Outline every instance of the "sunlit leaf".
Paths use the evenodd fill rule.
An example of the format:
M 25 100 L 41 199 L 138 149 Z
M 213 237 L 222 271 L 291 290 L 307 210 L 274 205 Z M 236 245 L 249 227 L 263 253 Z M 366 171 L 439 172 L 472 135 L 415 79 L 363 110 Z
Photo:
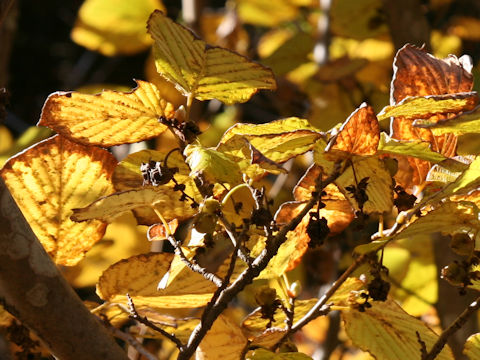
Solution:
M 348 278 L 329 300 L 329 303 L 341 306 L 346 306 L 351 291 L 358 291 L 364 287 L 364 283 L 360 280 L 356 278 Z M 263 319 L 262 317 L 260 308 L 255 310 L 244 319 L 242 326 L 249 331 L 254 332 L 264 332 L 269 321 L 268 319 Z M 309 312 L 311 308 L 317 303 L 318 299 L 313 298 L 308 300 L 297 300 L 295 303 L 294 323 L 300 319 Z M 275 312 L 274 320 L 272 323 L 272 328 L 277 329 L 285 329 L 286 325 L 285 321 L 286 317 L 284 312 L 279 309 Z
M 381 240 L 376 240 L 369 243 L 360 245 L 355 247 L 354 252 L 358 254 L 364 254 L 377 251 L 390 241 L 390 239 L 389 238 L 385 238 Z
M 221 182 L 232 184 L 236 184 L 240 183 L 242 179 L 242 175 L 238 164 L 223 153 L 210 148 L 205 148 L 200 145 L 196 145 L 190 144 L 185 148 L 184 153 L 187 162 L 191 170 L 190 174 L 192 177 L 201 176 L 207 181 L 212 183 Z
M 378 121 L 375 115 L 373 108 L 364 103 L 359 108 L 352 113 L 339 130 L 337 135 L 331 140 L 326 150 L 328 156 L 335 157 L 347 157 L 353 155 L 374 155 L 377 151 L 380 135 L 380 131 Z
M 130 92 L 125 93 L 108 90 L 96 95 L 91 95 L 74 92 L 57 92 L 50 95 L 45 102 L 38 125 L 46 126 L 67 137 L 77 142 L 107 147 L 120 144 L 137 142 L 157 136 L 166 130 L 167 126 L 159 123 L 160 117 L 174 118 L 174 106 L 162 99 L 156 86 L 150 83 L 137 80 L 137 87 Z
M 258 347 L 269 348 L 273 346 L 279 342 L 285 335 L 287 330 L 286 329 L 272 328 L 267 328 L 264 332 L 257 336 L 255 336 L 250 345 L 252 347 Z
M 464 354 L 469 357 L 470 360 L 474 360 L 480 358 L 480 333 L 478 333 L 470 336 L 467 340 L 464 347 L 463 354 Z
M 377 115 L 379 120 L 382 120 L 391 117 L 396 117 L 401 116 L 408 119 L 428 118 L 435 114 L 458 113 L 467 109 L 471 109 L 478 101 L 476 92 L 468 92 L 466 93 L 438 95 L 422 96 L 408 96 L 398 103 L 394 105 L 387 106 Z
M 216 286 L 201 275 L 190 271 L 176 277 L 175 281 L 169 286 L 163 289 L 158 289 L 159 282 L 169 269 L 172 255 L 164 253 L 152 253 L 131 257 L 121 261 L 109 267 L 103 274 L 97 286 L 97 291 L 100 296 L 111 303 L 127 304 L 126 293 L 130 294 L 136 306 L 140 308 L 148 307 L 153 309 L 164 308 L 190 308 L 204 306 L 210 299 L 215 290 Z
M 399 360 L 420 358 L 421 354 L 420 345 L 416 333 L 418 333 L 421 339 L 425 344 L 427 349 L 431 349 L 438 337 L 425 323 L 406 313 L 401 307 L 391 300 L 383 302 L 371 301 L 372 307 L 367 309 L 363 312 L 353 308 L 347 311 L 342 311 L 342 316 L 344 320 L 347 334 L 354 344 L 363 350 L 368 352 L 379 359 L 397 359 Z M 450 360 L 454 359 L 453 355 L 447 344 L 437 358 L 444 360 Z
M 160 223 L 150 226 L 147 233 L 148 240 L 153 241 L 165 240 L 168 236 L 168 234 L 172 234 L 175 232 L 179 225 L 178 219 L 176 218 L 172 220 L 166 225 L 168 225 L 167 230 L 164 225 Z
M 394 61 L 394 76 L 392 81 L 391 100 L 391 105 L 397 104 L 408 97 L 451 94 L 466 92 L 471 92 L 473 84 L 473 77 L 471 73 L 471 61 L 466 57 L 458 58 L 452 55 L 443 60 L 437 59 L 423 50 L 408 44 L 398 51 Z M 419 140 L 429 142 L 432 146 L 432 150 L 448 157 L 455 155 L 457 139 L 453 134 L 447 134 L 435 137 L 430 130 L 413 127 L 411 120 L 402 116 L 398 116 L 393 119 L 392 128 L 392 138 L 404 140 Z M 406 188 L 423 183 L 430 167 L 428 162 L 410 157 L 408 161 L 414 172 L 410 183 L 402 184 Z M 419 117 L 434 122 L 438 121 L 452 115 L 446 114 L 439 114 L 431 116 Z M 475 104 L 467 105 L 463 111 L 472 109 Z
M 303 32 L 298 32 L 286 41 L 269 56 L 263 59 L 262 58 L 262 63 L 272 68 L 272 69 L 277 76 L 284 75 L 304 63 L 309 62 L 307 55 L 313 51 L 314 44 L 314 40 L 312 36 Z
M 106 56 L 112 56 L 122 54 L 129 55 L 134 54 L 147 49 L 152 42 L 145 30 L 145 24 L 150 14 L 156 9 L 164 10 L 164 6 L 160 0 L 144 0 L 133 2 L 128 1 L 104 0 L 86 0 L 79 9 L 77 20 L 71 34 L 72 40 L 78 44 L 84 46 L 90 50 L 97 51 Z
M 140 170 L 141 164 L 151 161 L 160 161 L 164 165 L 164 161 L 167 154 L 156 150 L 143 150 L 131 154 L 121 161 L 115 169 L 112 179 L 116 190 L 121 191 L 132 190 L 141 188 L 144 180 Z M 193 180 L 190 176 L 190 170 L 179 151 L 175 151 L 170 154 L 167 160 L 167 166 L 171 168 L 178 168 L 178 172 L 175 173 L 174 178 L 180 184 L 185 185 L 185 193 L 193 198 L 197 201 L 201 201 L 201 196 Z M 170 208 L 182 209 L 179 214 L 184 213 L 183 217 L 195 214 L 192 210 L 190 201 L 180 201 L 181 193 L 173 191 L 175 182 L 171 181 L 166 184 L 157 187 L 155 191 L 162 193 L 170 197 Z M 158 223 L 159 221 L 158 217 L 150 206 L 137 207 L 133 211 L 139 224 L 150 225 Z M 165 213 L 172 213 L 169 209 Z M 165 217 L 163 209 L 161 214 Z
M 246 359 L 249 360 L 313 360 L 310 356 L 300 352 L 293 352 L 277 353 L 264 349 L 260 348 L 255 350 L 247 352 Z
M 272 3 L 267 0 L 238 0 L 238 14 L 242 21 L 249 24 L 272 27 L 286 21 L 293 20 L 298 14 L 299 9 L 291 1 L 285 0 L 278 0 L 272 7 Z
M 147 206 L 154 207 L 158 210 L 167 221 L 169 221 L 175 218 L 182 219 L 193 216 L 197 211 L 189 206 L 184 206 L 184 202 L 178 201 L 174 201 L 178 196 L 176 192 L 169 188 L 148 186 L 137 189 L 118 192 L 99 199 L 84 208 L 77 208 L 73 210 L 74 212 L 70 219 L 79 222 L 94 219 L 100 219 L 107 222 L 111 222 L 120 215 L 128 211 Z
M 63 274 L 71 285 L 77 288 L 91 287 L 95 286 L 103 272 L 107 268 L 112 264 L 136 254 L 142 254 L 150 251 L 150 243 L 145 241 L 146 232 L 146 228 L 142 226 L 137 226 L 137 221 L 131 213 L 126 213 L 109 224 L 103 238 L 92 247 L 80 263 L 73 267 L 66 268 Z
M 170 264 L 173 258 L 173 254 L 165 253 L 149 253 L 131 257 L 120 261 L 110 266 L 102 275 L 97 286 L 97 293 L 101 299 L 108 300 L 118 294 L 124 294 L 128 293 L 132 296 L 143 295 L 148 296 L 156 293 L 158 283 L 163 275 L 168 271 Z
M 446 159 L 445 156 L 437 152 L 432 151 L 430 143 L 419 141 L 404 141 L 390 138 L 389 136 L 382 132 L 380 137 L 380 141 L 378 147 L 378 154 L 408 155 L 416 158 L 429 161 L 434 163 L 439 162 Z
M 177 86 L 184 95 L 194 97 L 200 100 L 217 99 L 227 104 L 231 104 L 246 101 L 260 89 L 276 89 L 275 78 L 270 70 L 238 54 L 222 48 L 208 46 L 203 40 L 197 39 L 193 33 L 184 27 L 174 22 L 159 11 L 155 11 L 148 21 L 148 30 L 154 40 L 154 50 L 155 62 L 158 72 Z
M 196 359 L 201 360 L 221 360 L 225 359 L 230 360 L 236 360 L 240 358 L 243 350 L 246 345 L 247 341 L 246 337 L 244 336 L 240 327 L 226 316 L 220 315 L 216 319 L 211 328 L 203 339 L 196 351 Z
M 387 33 L 388 29 L 382 15 L 383 11 L 382 2 L 379 0 L 361 0 L 353 2 L 348 2 L 336 0 L 332 2 L 331 15 L 332 19 L 331 30 L 333 34 L 343 37 L 358 39 L 374 38 L 381 34 Z
M 72 208 L 84 206 L 101 196 L 111 193 L 113 189 L 111 178 L 116 161 L 112 155 L 103 149 L 79 145 L 57 135 L 33 146 L 9 160 L 0 173 L 27 220 L 35 233 L 46 250 L 56 263 L 69 266 L 74 265 L 83 258 L 85 252 L 89 250 L 104 234 L 106 225 L 99 221 L 92 221 L 79 224 L 71 221 Z
M 475 109 L 469 112 L 466 112 L 451 118 L 439 120 L 438 122 L 435 122 L 420 120 L 415 121 L 413 125 L 417 127 L 430 129 L 434 135 L 438 136 L 447 133 L 452 133 L 457 135 L 470 134 L 476 134 L 480 133 L 480 107 L 476 107 Z
M 452 202 L 448 201 L 435 208 L 412 222 L 403 230 L 397 233 L 393 238 L 400 239 L 412 237 L 416 235 L 433 233 L 434 232 L 441 232 L 447 234 L 453 234 L 459 232 L 478 231 L 480 228 L 480 222 L 478 219 L 478 209 L 475 209 L 473 203 L 465 202 Z

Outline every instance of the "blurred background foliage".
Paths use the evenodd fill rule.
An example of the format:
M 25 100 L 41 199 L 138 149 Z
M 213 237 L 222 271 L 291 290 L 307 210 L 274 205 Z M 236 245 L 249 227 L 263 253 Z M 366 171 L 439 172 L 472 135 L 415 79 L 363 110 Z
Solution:
M 40 2 L 3 0 L 0 7 L 0 86 L 7 89 L 8 97 L 0 91 L 0 166 L 12 155 L 50 134 L 48 130 L 31 127 L 38 121 L 43 103 L 51 92 L 73 90 L 95 93 L 107 88 L 124 91 L 134 86 L 133 79 L 144 79 L 156 83 L 165 98 L 177 105 L 182 105 L 186 99 L 156 73 L 150 50 L 151 39 L 146 34 L 146 19 L 155 8 L 165 11 L 170 17 L 188 26 L 210 44 L 229 48 L 271 67 L 277 77 L 277 92 L 260 92 L 248 103 L 227 107 L 215 100 L 194 104 L 191 115 L 205 132 L 200 139 L 205 146 L 215 146 L 225 130 L 236 122 L 262 123 L 290 116 L 304 117 L 323 131 L 343 122 L 364 100 L 378 111 L 388 104 L 393 58 L 397 49 L 407 42 L 424 46 L 437 57 L 467 54 L 473 58 L 476 91 L 480 83 L 480 0 L 405 0 L 400 2 L 389 0 L 197 0 L 103 0 L 69 1 L 49 0 Z M 432 247 L 416 246 L 414 242 L 404 241 L 396 247 L 387 248 L 383 262 L 389 267 L 394 296 L 409 313 L 420 316 L 433 327 L 440 325 L 433 306 L 438 299 L 437 277 L 441 265 L 435 257 Z M 105 239 L 96 245 L 80 265 L 65 270 L 66 276 L 84 298 L 94 298 L 93 287 L 104 268 L 120 259 L 147 251 L 152 245 L 146 241 L 145 228 L 137 227 L 133 216 L 124 216 L 109 226 Z M 288 276 L 293 280 L 298 278 L 311 285 L 304 288 L 314 296 L 320 287 L 336 278 L 337 272 L 348 265 L 352 248 L 376 230 L 376 224 L 368 224 L 362 228 L 351 230 L 334 238 L 335 244 L 308 251 L 301 266 Z M 292 173 L 281 180 L 265 179 L 265 186 L 278 204 L 291 198 L 291 190 L 310 160 L 307 155 L 295 163 L 286 163 Z M 326 340 L 340 319 L 339 317 L 320 318 L 306 327 L 301 344 L 306 352 L 319 351 L 315 344 Z M 127 146 L 113 151 L 118 158 L 146 146 L 160 150 L 170 148 L 172 139 L 167 134 L 146 144 Z M 345 342 L 345 335 L 337 332 L 332 344 Z M 322 350 L 328 355 L 336 347 L 332 345 Z M 387 122 L 381 124 L 385 131 L 390 126 Z M 6 102 L 6 116 L 1 115 Z

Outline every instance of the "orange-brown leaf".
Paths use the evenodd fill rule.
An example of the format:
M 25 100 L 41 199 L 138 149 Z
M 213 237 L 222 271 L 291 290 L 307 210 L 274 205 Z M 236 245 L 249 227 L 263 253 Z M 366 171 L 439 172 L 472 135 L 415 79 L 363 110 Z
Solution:
M 360 107 L 351 114 L 342 126 L 336 136 L 329 144 L 326 149 L 330 156 L 337 157 L 348 157 L 352 155 L 374 155 L 377 150 L 380 137 L 380 128 L 373 108 L 367 104 L 363 103 Z
M 423 49 L 407 44 L 397 52 L 394 62 L 394 73 L 391 92 L 391 105 L 397 104 L 408 96 L 422 96 L 451 94 L 471 91 L 473 86 L 473 77 L 471 73 L 471 64 L 468 58 L 464 57 L 458 58 L 452 55 L 445 59 L 437 59 Z M 457 140 L 456 135 L 446 134 L 435 137 L 429 129 L 416 128 L 412 126 L 412 119 L 407 119 L 399 116 L 394 118 L 392 124 L 392 138 L 404 140 L 420 140 L 429 142 L 434 150 L 448 157 L 455 156 Z M 431 166 L 429 162 L 413 158 L 408 158 L 409 164 L 413 171 L 411 183 L 401 183 L 406 187 L 422 184 Z M 453 114 L 440 114 L 429 116 L 424 117 L 433 122 L 436 122 Z M 475 105 L 476 99 L 472 99 L 462 111 L 471 110 Z M 400 171 L 396 180 L 405 179 L 404 171 Z

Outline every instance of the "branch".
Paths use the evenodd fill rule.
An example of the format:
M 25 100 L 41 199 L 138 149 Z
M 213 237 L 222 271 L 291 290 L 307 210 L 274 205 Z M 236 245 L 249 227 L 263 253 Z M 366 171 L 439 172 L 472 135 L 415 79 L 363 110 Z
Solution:
M 470 304 L 457 318 L 448 328 L 444 330 L 430 351 L 426 356 L 422 357 L 422 360 L 433 360 L 440 353 L 447 342 L 449 337 L 451 336 L 465 324 L 473 313 L 477 311 L 480 307 L 480 296 L 475 301 Z
M 145 317 L 140 316 L 136 309 L 132 299 L 129 294 L 127 294 L 128 304 L 130 309 L 131 317 L 139 322 L 152 329 L 160 333 L 175 344 L 177 348 L 182 349 L 183 345 L 179 339 L 173 334 L 169 333 L 163 329 L 157 326 Z
M 300 213 L 287 224 L 283 226 L 271 241 L 267 241 L 266 247 L 247 269 L 242 272 L 236 280 L 221 292 L 216 302 L 204 311 L 201 322 L 193 331 L 185 348 L 181 350 L 179 355 L 178 360 L 187 360 L 191 357 L 203 338 L 211 327 L 216 318 L 221 314 L 231 300 L 260 274 L 263 269 L 265 269 L 272 257 L 276 255 L 278 249 L 281 244 L 286 241 L 286 234 L 296 228 L 303 218 L 317 203 L 322 190 L 340 175 L 340 167 L 335 165 L 335 170 L 326 180 L 318 179 L 316 186 L 316 196 L 312 196 Z
M 168 236 L 168 239 L 171 245 L 174 247 L 175 253 L 189 269 L 202 275 L 206 279 L 214 283 L 218 287 L 222 287 L 222 279 L 213 273 L 208 272 L 205 268 L 201 266 L 197 263 L 190 261 L 186 256 L 181 247 L 173 236 Z
M 79 360 L 98 359 L 119 360 L 128 359 L 126 353 L 115 341 L 95 316 L 91 314 L 67 282 L 62 276 L 36 237 L 8 190 L 2 178 L 0 176 L 0 297 L 5 304 L 6 309 L 37 334 L 55 357 L 60 359 Z

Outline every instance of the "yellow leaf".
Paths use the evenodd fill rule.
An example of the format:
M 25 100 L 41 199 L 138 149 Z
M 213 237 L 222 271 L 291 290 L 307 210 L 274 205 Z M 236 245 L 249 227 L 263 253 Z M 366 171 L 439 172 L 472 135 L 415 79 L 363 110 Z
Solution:
M 97 287 L 97 293 L 100 298 L 107 300 L 118 294 L 124 294 L 128 293 L 132 296 L 143 295 L 151 295 L 157 293 L 157 285 L 161 278 L 167 271 L 173 258 L 173 254 L 165 253 L 150 253 L 133 256 L 120 261 L 110 266 L 102 275 L 99 280 Z
M 448 133 L 452 133 L 457 135 L 470 134 L 476 134 L 480 133 L 480 107 L 478 106 L 471 111 L 463 113 L 454 117 L 438 120 L 440 121 L 434 122 L 421 120 L 417 120 L 412 124 L 416 127 L 430 129 L 435 136 L 439 136 Z
M 357 291 L 363 288 L 364 284 L 361 280 L 354 278 L 348 278 L 329 300 L 329 303 L 333 303 L 334 305 L 345 306 L 347 305 L 349 296 L 351 291 Z M 242 326 L 247 330 L 251 332 L 262 332 L 265 330 L 269 320 L 262 318 L 261 310 L 259 308 L 255 310 L 244 319 Z M 295 303 L 294 323 L 299 320 L 317 303 L 318 299 L 314 298 L 313 299 L 303 300 L 297 300 Z M 274 320 L 271 325 L 275 329 L 286 329 L 285 314 L 282 310 L 277 310 L 274 317 Z
M 277 353 L 264 349 L 260 348 L 255 350 L 247 352 L 246 359 L 249 360 L 312 360 L 312 358 L 303 353 L 299 352 L 293 352 Z
M 241 328 L 235 323 L 224 315 L 220 315 L 215 321 L 200 344 L 196 351 L 196 360 L 236 360 L 240 359 L 243 350 L 247 343 L 247 340 L 243 334 Z
M 119 216 L 128 211 L 147 206 L 155 207 L 168 222 L 174 218 L 183 219 L 193 216 L 197 211 L 189 206 L 184 206 L 184 202 L 173 200 L 178 196 L 171 188 L 159 186 L 160 187 L 146 186 L 142 188 L 115 193 L 101 198 L 83 208 L 74 208 L 71 219 L 77 222 L 81 222 L 93 219 L 99 219 L 109 223 Z
M 222 48 L 209 46 L 202 40 L 196 38 L 194 34 L 182 26 L 174 22 L 159 11 L 155 11 L 148 21 L 148 30 L 154 40 L 154 54 L 157 71 L 174 84 L 184 95 L 203 100 L 217 99 L 227 104 L 247 101 L 254 94 L 260 89 L 275 89 L 276 85 L 273 73 L 267 68 L 231 51 Z
M 0 125 L 0 154 L 3 152 L 7 151 L 13 144 L 13 138 L 11 134 L 6 126 Z
M 205 305 L 210 299 L 217 287 L 201 275 L 190 271 L 186 271 L 178 275 L 170 285 L 163 289 L 158 289 L 158 285 L 169 269 L 173 256 L 167 253 L 152 253 L 131 257 L 121 261 L 109 267 L 102 275 L 97 286 L 97 291 L 100 297 L 112 303 L 127 304 L 126 293 L 130 294 L 135 305 L 141 308 L 149 307 L 153 309 L 201 307 Z
M 145 24 L 150 14 L 156 9 L 160 9 L 164 11 L 164 6 L 160 0 L 142 0 L 133 2 L 126 0 L 88 0 L 84 2 L 79 10 L 76 22 L 71 34 L 72 40 L 78 44 L 107 56 L 113 56 L 122 54 L 127 55 L 131 55 L 145 50 L 151 45 L 151 40 L 148 36 L 145 30 Z
M 276 344 L 285 336 L 287 329 L 269 328 L 259 335 L 253 338 L 250 344 L 251 347 L 257 347 L 270 348 Z
M 430 211 L 412 222 L 405 228 L 396 234 L 392 239 L 402 239 L 412 237 L 416 235 L 433 233 L 434 232 L 441 232 L 447 234 L 453 234 L 459 232 L 468 232 L 473 231 L 477 232 L 480 228 L 480 222 L 478 219 L 478 209 L 473 202 L 456 202 L 446 201 L 436 208 Z
M 112 155 L 103 149 L 79 145 L 57 135 L 39 143 L 10 159 L 5 165 L 0 174 L 4 179 L 9 189 L 30 225 L 44 247 L 57 264 L 72 266 L 82 259 L 84 255 L 104 234 L 106 225 L 99 221 L 92 221 L 79 224 L 71 221 L 72 208 L 85 205 L 103 195 L 111 193 L 113 189 L 111 178 L 116 161 Z
M 383 20 L 382 11 L 383 13 L 382 0 L 360 0 L 352 2 L 336 0 L 332 2 L 331 13 L 331 29 L 332 33 L 338 36 L 357 39 L 373 38 L 388 32 L 388 28 Z
M 464 354 L 469 357 L 470 360 L 480 359 L 480 333 L 476 333 L 476 334 L 471 335 L 467 340 L 464 347 L 463 354 Z
M 231 159 L 225 154 L 212 148 L 205 148 L 200 145 L 196 145 L 190 144 L 185 148 L 184 153 L 187 162 L 191 170 L 190 176 L 195 177 L 200 175 L 203 176 L 205 180 L 211 183 L 228 183 L 234 185 L 240 183 L 242 180 L 242 174 L 237 163 Z
M 132 190 L 141 188 L 144 180 L 140 170 L 141 163 L 148 163 L 150 160 L 164 163 L 167 153 L 154 150 L 143 150 L 129 155 L 118 164 L 114 171 L 112 179 L 116 190 L 121 191 Z M 194 198 L 197 202 L 201 202 L 201 196 L 193 180 L 190 176 L 190 169 L 185 163 L 181 154 L 177 151 L 170 154 L 167 160 L 167 166 L 171 168 L 178 167 L 178 172 L 173 176 L 178 183 L 185 185 L 185 193 Z M 173 192 L 174 182 L 171 181 L 166 184 L 157 187 L 155 191 L 162 193 L 170 197 L 170 202 L 169 209 L 159 208 L 164 216 L 170 217 L 173 209 L 178 209 L 178 213 L 181 218 L 195 213 L 191 207 L 191 201 L 180 202 L 181 192 Z M 150 206 L 137 207 L 133 211 L 139 224 L 146 225 L 151 225 L 159 222 L 158 217 Z
M 471 109 L 478 101 L 476 92 L 468 92 L 462 93 L 441 95 L 419 96 L 408 96 L 398 103 L 384 107 L 380 113 L 377 116 L 380 121 L 388 118 L 401 116 L 407 119 L 417 119 L 428 118 L 435 114 L 457 113 L 462 111 Z
M 95 286 L 103 272 L 110 265 L 125 258 L 150 251 L 150 243 L 145 241 L 146 233 L 146 227 L 142 226 L 138 226 L 134 216 L 130 213 L 125 213 L 108 226 L 104 236 L 101 241 L 97 242 L 87 254 L 83 261 L 73 267 L 65 268 L 64 275 L 70 284 L 77 288 Z
M 371 353 L 376 359 L 389 360 L 419 359 L 421 356 L 420 347 L 416 333 L 418 332 L 422 341 L 426 344 L 427 349 L 431 349 L 438 336 L 420 320 L 408 314 L 398 305 L 392 300 L 388 300 L 384 302 L 372 301 L 372 307 L 367 309 L 363 312 L 352 308 L 347 311 L 342 311 L 342 316 L 344 320 L 347 334 L 354 344 L 363 350 Z M 454 360 L 453 355 L 447 344 L 437 358 L 440 360 Z
M 295 19 L 297 16 L 299 11 L 298 6 L 295 6 L 292 1 L 286 0 L 278 0 L 273 4 L 268 0 L 238 0 L 238 15 L 243 22 L 255 25 L 273 27 L 281 23 Z
M 4 151 L 0 153 L 0 167 L 2 167 L 8 159 L 26 148 L 46 138 L 51 136 L 52 134 L 51 130 L 43 127 L 31 126 L 21 134 L 19 138 Z M 6 143 L 9 144 L 8 140 Z M 0 140 L 5 141 L 1 139 Z
M 447 158 L 440 153 L 432 151 L 430 143 L 421 141 L 405 141 L 393 139 L 383 132 L 380 135 L 380 141 L 378 145 L 378 154 L 406 155 L 425 160 L 435 163 L 445 160 Z
M 353 169 L 350 165 L 335 182 L 355 209 L 359 211 L 359 206 L 357 201 L 351 192 L 346 190 L 347 187 L 353 186 L 358 187 L 358 185 L 363 179 L 368 178 L 366 189 L 366 194 L 368 199 L 363 206 L 363 211 L 367 213 L 375 213 L 390 212 L 393 206 L 393 188 L 392 177 L 382 161 L 377 156 L 369 157 L 360 157 L 356 156 L 352 158 Z M 326 160 L 322 153 L 314 153 L 316 163 L 322 167 L 326 174 L 330 174 L 332 170 L 332 163 Z
M 227 130 L 220 141 L 218 148 L 228 148 L 229 142 L 233 142 L 238 137 L 244 138 L 257 150 L 268 159 L 278 163 L 283 163 L 291 158 L 304 153 L 312 149 L 316 141 L 324 135 L 311 125 L 307 120 L 294 117 L 284 119 L 278 120 L 263 124 L 258 125 L 241 123 L 236 124 Z
M 168 126 L 158 123 L 161 117 L 174 118 L 174 106 L 162 99 L 156 86 L 144 81 L 137 81 L 137 87 L 130 92 L 125 93 L 107 90 L 97 95 L 91 95 L 74 92 L 57 92 L 50 95 L 47 99 L 42 110 L 41 118 L 38 124 L 49 127 L 62 135 L 80 143 L 98 145 L 105 147 L 126 143 L 134 143 L 157 136 L 166 130 Z

